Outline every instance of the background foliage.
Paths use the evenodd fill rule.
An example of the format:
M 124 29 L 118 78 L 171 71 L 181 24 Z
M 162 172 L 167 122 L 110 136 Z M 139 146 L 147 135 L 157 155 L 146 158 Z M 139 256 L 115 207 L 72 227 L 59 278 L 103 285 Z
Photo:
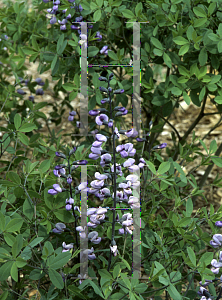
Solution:
M 51 25 L 45 11 L 53 6 L 52 2 L 34 1 L 30 4 L 24 1 L 5 2 L 0 9 L 0 53 L 0 104 L 1 120 L 0 169 L 2 176 L 0 183 L 1 204 L 0 221 L 1 246 L 0 251 L 0 277 L 2 293 L 1 299 L 28 297 L 27 279 L 32 287 L 39 290 L 42 299 L 129 299 L 151 299 L 160 300 L 162 295 L 167 299 L 199 299 L 197 281 L 216 278 L 209 266 L 215 254 L 209 243 L 213 234 L 220 232 L 213 223 L 221 219 L 221 208 L 216 212 L 211 204 L 210 212 L 203 206 L 193 214 L 193 196 L 202 194 L 205 181 L 198 183 L 192 173 L 185 174 L 182 168 L 191 162 L 197 167 L 205 165 L 209 167 L 205 180 L 213 163 L 221 168 L 222 162 L 220 156 L 222 146 L 212 140 L 209 150 L 203 141 L 195 137 L 195 126 L 206 116 L 205 109 L 207 98 L 215 105 L 215 114 L 222 114 L 222 104 L 221 56 L 222 50 L 222 1 L 191 1 L 187 0 L 157 1 L 75 1 L 84 8 L 81 12 L 70 7 L 72 3 L 62 0 L 57 19 L 63 19 L 62 10 L 67 9 L 65 15 L 72 14 L 64 32 L 58 23 Z M 68 228 L 73 229 L 73 216 L 65 210 L 65 199 L 69 196 L 64 193 L 55 197 L 48 195 L 47 191 L 56 181 L 52 171 L 56 164 L 55 151 L 69 152 L 73 145 L 80 146 L 75 154 L 75 159 L 88 159 L 89 149 L 93 141 L 92 136 L 85 139 L 70 134 L 79 132 L 74 123 L 73 132 L 56 132 L 55 128 L 60 125 L 65 111 L 80 110 L 70 104 L 78 95 L 80 84 L 80 56 L 79 33 L 69 27 L 81 14 L 84 21 L 96 22 L 88 32 L 88 63 L 106 65 L 129 64 L 132 57 L 132 22 L 150 22 L 141 26 L 141 71 L 142 125 L 144 133 L 151 132 L 145 143 L 136 143 L 137 158 L 145 157 L 148 167 L 143 170 L 141 178 L 141 194 L 142 242 L 141 251 L 144 273 L 149 279 L 140 282 L 126 276 L 131 276 L 132 249 L 131 235 L 126 238 L 126 250 L 123 256 L 124 237 L 119 237 L 118 249 L 121 253 L 113 263 L 111 272 L 107 272 L 107 256 L 104 250 L 109 248 L 109 232 L 101 229 L 100 236 L 107 236 L 96 250 L 97 260 L 90 264 L 89 275 L 100 280 L 85 280 L 80 286 L 77 279 L 72 279 L 71 274 L 78 275 L 78 253 L 61 253 L 64 236 L 67 244 L 73 242 L 73 237 L 69 232 L 60 237 L 51 232 L 57 222 L 65 222 Z M 176 113 L 182 101 L 201 108 L 196 120 L 191 120 L 183 135 L 171 126 L 174 146 L 162 154 L 162 150 L 152 151 L 152 147 L 163 142 L 159 137 L 165 123 L 170 124 L 171 114 Z M 87 69 L 89 74 L 89 110 L 98 107 L 102 98 L 99 86 L 106 85 L 97 78 L 118 69 L 114 67 L 102 68 L 92 67 Z M 111 87 L 125 89 L 124 95 L 116 95 L 115 105 L 127 106 L 132 93 L 132 68 L 126 67 L 116 72 Z M 37 63 L 40 76 L 48 71 L 52 73 L 42 87 L 44 95 L 35 95 L 39 84 L 31 78 L 26 78 L 26 60 Z M 66 95 L 63 100 L 50 103 L 44 100 L 51 80 L 54 84 L 53 97 L 60 99 L 60 91 Z M 159 81 L 154 71 L 154 66 L 160 66 L 163 78 Z M 115 119 L 119 128 L 126 129 L 124 117 Z M 219 289 L 211 284 L 208 289 L 215 299 Z M 95 119 L 89 116 L 89 130 L 96 129 Z M 99 52 L 105 44 L 110 50 L 107 56 Z M 75 185 L 80 184 L 80 171 L 75 171 Z M 219 175 L 212 185 L 221 187 L 221 179 Z M 94 40 L 97 30 L 103 35 L 101 41 Z M 48 117 L 43 110 L 50 106 L 51 111 Z M 61 271 L 69 276 L 64 284 Z M 89 168 L 88 175 L 93 177 L 95 170 Z M 18 94 L 18 89 L 26 91 L 26 95 Z M 96 205 L 89 196 L 89 206 Z M 28 96 L 34 94 L 36 98 L 32 102 Z M 194 164 L 199 156 L 202 164 Z M 150 131 L 149 126 L 151 119 L 154 125 Z M 48 128 L 47 134 L 41 132 L 43 128 Z M 8 280 L 8 276 L 12 276 L 12 286 Z M 106 128 L 100 133 L 107 134 Z M 160 208 L 163 214 L 157 214 Z M 191 134 L 191 142 L 187 142 Z M 208 128 L 211 133 L 214 128 Z

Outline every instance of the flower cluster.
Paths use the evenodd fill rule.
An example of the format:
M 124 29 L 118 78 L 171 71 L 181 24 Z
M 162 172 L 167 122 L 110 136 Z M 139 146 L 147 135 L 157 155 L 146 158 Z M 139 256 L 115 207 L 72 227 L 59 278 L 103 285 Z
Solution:
M 45 84 L 45 82 L 40 78 L 36 78 L 35 82 L 40 86 L 44 86 Z M 24 83 L 25 85 L 26 87 L 30 81 L 29 79 L 24 79 L 20 77 L 19 78 L 20 82 L 19 82 L 20 84 Z M 42 95 L 40 96 L 44 95 L 44 90 L 42 88 L 38 88 L 37 90 L 36 88 L 36 92 L 35 90 L 36 95 Z M 22 88 L 18 88 L 16 92 L 21 95 L 25 95 L 27 94 Z M 34 102 L 34 96 L 32 95 L 30 95 L 29 98 L 30 101 Z

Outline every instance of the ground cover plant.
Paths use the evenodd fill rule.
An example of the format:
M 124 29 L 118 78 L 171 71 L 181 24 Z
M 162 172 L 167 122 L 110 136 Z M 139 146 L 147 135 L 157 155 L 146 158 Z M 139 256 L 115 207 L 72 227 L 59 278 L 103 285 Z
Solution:
M 176 299 L 221 299 L 222 235 L 222 206 L 216 211 L 211 203 L 209 211 L 204 205 L 194 212 L 193 207 L 197 196 L 203 196 L 205 182 L 214 164 L 222 168 L 221 145 L 212 140 L 208 148 L 203 140 L 221 124 L 221 120 L 200 139 L 195 134 L 195 126 L 209 113 L 205 112 L 207 98 L 214 104 L 215 110 L 209 114 L 221 116 L 222 94 L 221 66 L 222 8 L 221 1 L 121 1 L 38 0 L 30 2 L 4 2 L 0 9 L 0 117 L 0 170 L 1 174 L 0 185 L 0 277 L 1 299 L 30 299 L 30 288 L 37 292 L 31 299 Z M 135 86 L 136 52 L 134 32 L 136 22 L 140 22 L 140 62 L 141 84 L 140 88 L 141 102 L 141 131 L 137 131 L 132 121 L 135 114 L 131 99 Z M 198 115 L 182 133 L 171 124 L 170 117 L 176 113 L 182 101 L 200 108 Z M 26 60 L 38 65 L 39 78 L 27 77 Z M 171 127 L 173 146 L 169 146 L 161 135 L 165 123 Z M 87 66 L 87 108 L 81 101 L 84 72 Z M 68 110 L 71 131 L 57 129 Z M 206 166 L 206 172 L 199 183 L 193 174 L 201 166 Z M 159 81 L 154 70 L 154 66 L 160 66 L 165 76 Z M 54 102 L 48 102 L 46 97 L 52 81 Z M 213 187 L 221 187 L 221 172 L 213 181 Z M 183 168 L 192 163 L 193 167 L 187 174 Z M 50 74 L 46 81 L 40 77 L 45 74 Z M 140 262 L 140 272 L 137 267 L 136 262 Z M 81 120 L 82 113 L 88 118 Z M 89 134 L 80 134 L 87 129 Z M 201 156 L 201 163 L 196 162 Z

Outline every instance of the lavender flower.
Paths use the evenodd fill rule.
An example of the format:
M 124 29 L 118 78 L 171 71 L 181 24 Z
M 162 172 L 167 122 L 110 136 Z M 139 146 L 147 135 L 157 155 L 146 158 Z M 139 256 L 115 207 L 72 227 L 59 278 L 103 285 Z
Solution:
M 222 243 L 221 244 L 222 240 L 222 235 L 220 234 L 216 234 L 214 235 L 213 236 L 213 240 L 210 241 L 210 244 L 215 248 L 216 248 L 220 247 Z
M 115 246 L 110 246 L 110 248 L 114 256 L 117 256 L 118 252 L 119 253 L 117 249 L 117 245 L 113 245 Z
M 74 119 L 75 114 L 76 116 L 76 112 L 74 111 L 73 111 L 69 112 L 68 122 L 69 121 L 73 121 Z
M 88 239 L 94 244 L 99 244 L 101 241 L 101 237 L 98 237 L 98 232 L 94 231 L 90 232 L 88 235 Z
M 53 184 L 53 189 L 49 189 L 48 192 L 48 194 L 55 195 L 62 192 L 62 188 L 58 185 L 60 184 Z
M 25 95 L 27 93 L 21 89 L 17 89 L 17 91 L 16 92 L 22 95 Z
M 153 150 L 156 149 L 162 149 L 166 147 L 167 145 L 167 143 L 162 143 L 162 144 L 155 146 L 152 148 Z
M 129 130 L 127 131 L 126 131 L 125 135 L 128 137 L 132 137 L 133 138 L 137 136 L 138 134 L 138 132 L 133 128 Z
M 108 46 L 105 46 L 103 47 L 102 48 L 100 51 L 101 54 L 103 54 L 103 53 L 107 55 L 109 53 L 107 52 L 111 50 L 107 48 L 109 47 Z
M 60 233 L 64 232 L 64 229 L 66 229 L 66 225 L 62 223 L 56 223 L 55 227 L 52 231 L 55 233 L 62 234 Z
M 97 116 L 95 122 L 96 120 L 97 125 L 101 126 L 101 124 L 102 126 L 104 122 L 108 122 L 108 120 L 109 120 L 107 115 L 103 114 L 99 115 L 101 116 Z
M 216 221 L 215 224 L 217 227 L 222 227 L 222 221 Z
M 36 95 L 43 95 L 44 94 L 44 90 L 41 88 L 36 90 Z
M 63 249 L 62 252 L 66 252 L 70 250 L 71 249 L 73 249 L 73 243 L 65 245 L 67 244 L 64 242 L 62 244 Z

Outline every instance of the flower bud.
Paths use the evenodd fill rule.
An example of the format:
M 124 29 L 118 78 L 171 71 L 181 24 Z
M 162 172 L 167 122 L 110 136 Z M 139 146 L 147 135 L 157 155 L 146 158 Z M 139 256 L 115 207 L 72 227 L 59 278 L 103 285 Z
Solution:
M 113 92 L 115 94 L 122 94 L 124 91 L 124 89 L 118 89 Z
M 66 157 L 66 155 L 62 153 L 56 151 L 55 153 L 57 157 L 61 157 L 65 159 Z
M 113 80 L 112 79 L 114 75 L 113 71 L 111 74 L 110 72 L 109 79 L 109 80 Z
M 98 79 L 101 81 L 107 81 L 107 78 L 105 77 L 100 76 Z
M 71 151 L 70 149 L 69 156 L 70 156 L 75 153 L 76 149 L 76 147 L 74 147 Z
M 99 87 L 100 91 L 108 93 L 108 90 L 104 87 Z

